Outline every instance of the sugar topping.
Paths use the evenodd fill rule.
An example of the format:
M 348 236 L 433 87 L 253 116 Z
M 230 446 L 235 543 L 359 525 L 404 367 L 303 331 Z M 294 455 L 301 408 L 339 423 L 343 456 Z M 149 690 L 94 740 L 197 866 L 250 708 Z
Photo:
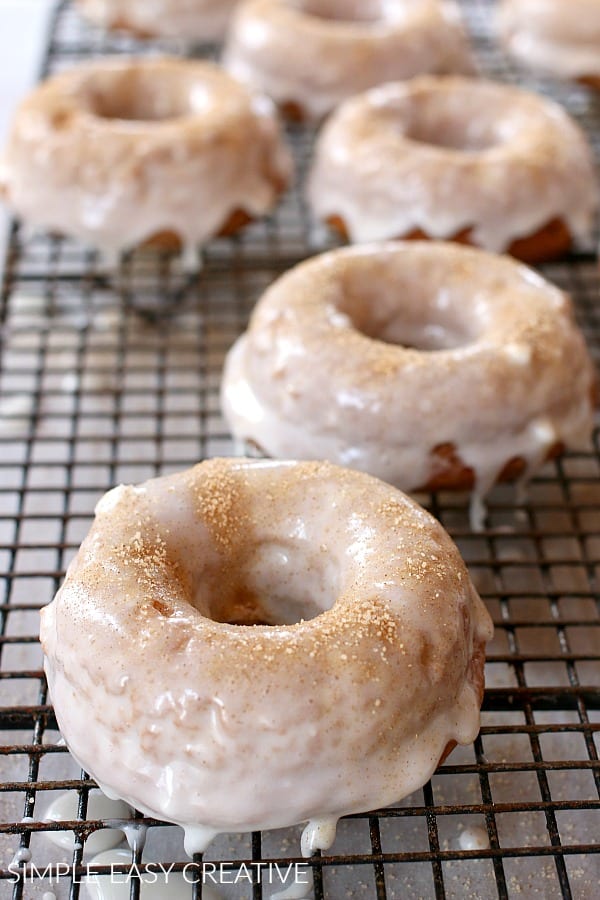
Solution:
M 471 242 L 490 251 L 505 252 L 515 242 L 535 235 L 552 224 L 560 222 L 573 239 L 590 239 L 599 202 L 593 154 L 583 131 L 558 103 L 510 85 L 466 78 L 425 76 L 406 82 L 389 83 L 348 100 L 335 111 L 319 135 L 309 176 L 308 199 L 315 215 L 325 221 L 340 221 L 353 243 L 408 237 L 417 234 L 443 240 L 467 234 Z
M 191 251 L 230 224 L 270 212 L 290 177 L 292 162 L 269 100 L 254 96 L 215 65 L 205 61 L 150 57 L 96 60 L 57 74 L 36 87 L 18 108 L 10 133 L 5 154 L 4 186 L 7 203 L 33 226 L 73 236 L 113 254 L 160 236 Z
M 316 835 L 322 822 L 333 841 L 337 817 L 397 801 L 428 779 L 450 741 L 471 741 L 478 730 L 484 643 L 491 637 L 491 623 L 453 543 L 433 518 L 395 489 L 368 476 L 321 462 L 291 463 L 216 458 L 185 472 L 146 482 L 141 488 L 122 487 L 99 505 L 97 517 L 53 603 L 43 610 L 41 634 L 49 684 L 60 728 L 74 756 L 106 790 L 144 812 L 185 826 L 188 847 L 201 848 L 218 832 L 262 829 L 310 821 L 307 835 Z M 226 614 L 255 603 L 275 624 L 231 624 Z M 324 835 L 314 846 L 325 848 Z
M 565 78 L 600 78 L 600 4 L 595 0 L 572 0 L 568 5 L 562 0 L 503 0 L 498 6 L 497 19 L 499 33 L 508 50 L 528 66 L 558 75 Z
M 320 119 L 345 99 L 375 85 L 395 79 L 408 79 L 422 72 L 454 72 L 472 74 L 475 66 L 455 0 L 396 0 L 392 3 L 378 3 L 375 19 L 368 22 L 350 18 L 349 4 L 334 0 L 329 5 L 330 16 L 324 15 L 323 5 L 319 4 L 320 16 L 293 0 L 246 0 L 237 10 L 228 32 L 224 54 L 224 65 L 236 78 L 270 96 L 281 106 L 313 119 Z
M 224 33 L 230 16 L 239 0 L 195 0 L 191 3 L 187 0 L 154 0 L 150 3 L 146 0 L 76 0 L 83 14 L 101 27 L 121 30 L 126 29 L 145 36 L 149 35 L 170 38 L 180 38 L 187 42 L 198 42 L 219 39 Z
M 269 288 L 256 306 L 248 330 L 231 349 L 226 362 L 222 391 L 223 412 L 236 438 L 253 443 L 272 457 L 324 458 L 368 472 L 411 492 L 438 483 L 448 487 L 473 487 L 479 499 L 507 472 L 530 478 L 558 447 L 579 448 L 589 441 L 593 420 L 593 367 L 568 297 L 529 269 L 509 259 L 450 244 L 423 242 L 394 242 L 345 248 L 311 259 L 285 274 Z

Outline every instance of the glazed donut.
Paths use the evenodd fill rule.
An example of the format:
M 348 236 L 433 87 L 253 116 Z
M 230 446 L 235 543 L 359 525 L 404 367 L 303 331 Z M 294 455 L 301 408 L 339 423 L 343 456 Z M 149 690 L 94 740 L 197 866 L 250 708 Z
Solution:
M 596 0 L 571 0 L 567 3 L 563 0 L 502 0 L 498 12 L 498 28 L 501 39 L 510 53 L 527 66 L 554 74 L 563 78 L 579 80 L 600 89 L 600 3 Z
M 238 7 L 232 19 L 226 42 L 224 65 L 240 80 L 272 97 L 286 114 L 295 119 L 319 119 L 345 99 L 363 90 L 388 81 L 408 78 L 422 72 L 472 72 L 474 67 L 467 40 L 456 4 L 447 0 L 398 0 L 394 3 L 372 0 L 245 0 Z
M 278 463 L 233 459 L 208 461 L 182 473 L 112 490 L 97 504 L 95 521 L 54 601 L 42 611 L 41 635 L 48 681 L 60 729 L 74 758 L 108 791 L 151 816 L 184 826 L 187 852 L 201 852 L 216 833 L 274 828 L 310 821 L 302 846 L 306 854 L 330 846 L 338 817 L 395 802 L 426 782 L 451 744 L 471 742 L 477 734 L 483 687 L 484 643 L 491 638 L 492 624 L 454 544 L 436 520 L 397 490 L 371 477 L 323 463 Z
M 192 248 L 220 233 L 226 233 L 273 208 L 290 175 L 291 161 L 268 98 L 254 96 L 212 63 L 165 58 L 98 60 L 54 76 L 33 91 L 17 110 L 4 159 L 3 188 L 9 206 L 32 225 L 72 236 L 108 251 L 120 251 L 150 240 L 170 240 Z
M 230 15 L 239 0 L 151 0 L 77 0 L 78 8 L 89 20 L 105 29 L 125 30 L 143 38 L 150 37 L 181 38 L 192 42 L 208 41 L 221 38 L 225 31 Z
M 549 100 L 504 84 L 449 77 L 421 77 L 410 82 L 385 85 L 346 102 L 332 116 L 319 136 L 309 179 L 308 198 L 315 216 L 327 221 L 353 243 L 400 238 L 443 238 L 468 243 L 496 252 L 507 251 L 526 262 L 539 262 L 565 254 L 574 239 L 589 238 L 598 204 L 598 193 L 592 152 L 582 131 L 561 107 Z
M 247 333 L 238 339 L 227 357 L 222 390 L 223 411 L 235 437 L 274 457 L 323 458 L 369 472 L 407 491 L 474 488 L 473 522 L 482 526 L 480 500 L 496 481 L 529 476 L 564 446 L 573 447 L 588 442 L 592 430 L 594 374 L 582 335 L 574 323 L 569 298 L 534 272 L 510 259 L 455 245 L 431 242 L 401 242 L 339 249 L 304 262 L 272 284 L 256 306 Z

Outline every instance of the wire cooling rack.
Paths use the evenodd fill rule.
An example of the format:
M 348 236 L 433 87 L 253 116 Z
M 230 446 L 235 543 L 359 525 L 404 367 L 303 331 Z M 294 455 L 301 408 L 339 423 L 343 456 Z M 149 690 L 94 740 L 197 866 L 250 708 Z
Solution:
M 90 522 L 95 501 L 110 486 L 180 469 L 208 456 L 234 452 L 219 411 L 218 392 L 223 355 L 244 326 L 254 301 L 280 271 L 326 246 L 329 238 L 309 221 L 299 188 L 294 188 L 271 220 L 254 225 L 237 237 L 213 242 L 203 255 L 199 274 L 184 274 L 175 258 L 139 253 L 124 260 L 116 273 L 105 268 L 100 257 L 65 239 L 29 236 L 13 223 L 1 292 L 3 351 L 0 367 L 0 584 L 0 898 L 86 897 L 82 880 L 89 837 L 106 823 L 85 817 L 95 784 L 76 768 L 60 739 L 47 694 L 38 639 L 38 609 L 49 601 Z M 599 896 L 600 772 L 597 741 L 600 728 L 600 657 L 598 591 L 600 556 L 600 448 L 597 435 L 593 452 L 571 455 L 548 466 L 532 484 L 527 501 L 518 503 L 510 487 L 496 490 L 491 499 L 488 531 L 475 535 L 469 530 L 466 497 L 446 494 L 423 498 L 457 541 L 496 622 L 496 637 L 490 647 L 481 734 L 472 747 L 458 748 L 425 787 L 395 807 L 343 820 L 332 853 L 313 858 L 315 900 L 530 897 L 594 898 Z M 555 95 L 584 125 L 600 157 L 600 96 L 536 78 L 510 64 L 490 39 L 491 2 L 471 0 L 464 9 L 484 73 Z M 43 75 L 97 54 L 183 50 L 169 43 L 142 44 L 126 37 L 107 37 L 83 23 L 69 3 L 60 3 L 53 21 Z M 597 360 L 600 349 L 600 278 L 593 246 L 580 248 L 568 261 L 544 268 L 546 275 L 575 296 L 579 320 Z M 251 861 L 285 864 L 299 860 L 298 829 L 283 832 L 219 837 L 205 856 L 234 874 Z M 179 829 L 150 822 L 147 858 L 186 866 Z M 49 801 L 64 791 L 76 797 L 73 818 L 61 825 L 44 822 Z M 222 897 L 269 897 L 273 890 L 259 883 L 256 866 L 251 887 L 247 880 L 221 890 Z M 30 855 L 40 873 L 47 864 L 64 864 L 64 875 L 57 885 L 49 876 L 26 880 L 23 864 Z M 298 127 L 290 132 L 302 180 L 312 136 Z M 48 841 L 49 833 L 73 838 L 71 849 L 60 849 Z M 130 897 L 149 897 L 148 888 L 133 877 Z M 202 897 L 202 884 L 195 884 L 185 896 Z M 141 862 L 141 846 L 134 844 L 130 860 Z M 22 877 L 15 881 L 14 852 Z M 175 897 L 166 887 L 161 898 Z

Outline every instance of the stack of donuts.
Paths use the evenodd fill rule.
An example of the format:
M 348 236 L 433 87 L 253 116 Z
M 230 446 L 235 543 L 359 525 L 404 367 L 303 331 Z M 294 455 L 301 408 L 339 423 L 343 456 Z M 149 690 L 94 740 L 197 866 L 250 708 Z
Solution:
M 292 179 L 292 157 L 279 116 L 295 120 L 293 128 L 320 128 L 304 190 L 315 225 L 349 244 L 304 261 L 275 281 L 258 301 L 247 330 L 229 351 L 224 370 L 221 405 L 234 438 L 259 460 L 211 460 L 178 475 L 113 490 L 100 501 L 94 525 L 41 623 L 46 669 L 59 723 L 74 757 L 110 792 L 149 814 L 185 826 L 188 851 L 201 852 L 216 833 L 307 823 L 302 846 L 306 855 L 331 846 L 338 817 L 397 801 L 424 783 L 456 743 L 470 742 L 478 731 L 485 647 L 492 625 L 454 545 L 436 521 L 400 491 L 470 490 L 473 528 L 484 527 L 483 497 L 500 480 L 527 480 L 550 458 L 590 441 L 596 376 L 568 296 L 527 265 L 561 258 L 590 239 L 599 201 L 593 152 L 581 128 L 558 103 L 520 88 L 479 78 L 458 4 L 445 0 L 155 0 L 78 0 L 79 11 L 98 26 L 197 45 L 223 38 L 222 66 L 174 55 L 92 61 L 45 81 L 22 103 L 3 158 L 2 183 L 6 203 L 29 224 L 117 253 L 142 245 L 193 249 L 273 212 Z M 596 2 L 551 0 L 501 0 L 498 35 L 513 55 L 593 88 L 600 80 L 600 27 Z M 94 633 L 94 649 L 81 643 L 81 634 Z

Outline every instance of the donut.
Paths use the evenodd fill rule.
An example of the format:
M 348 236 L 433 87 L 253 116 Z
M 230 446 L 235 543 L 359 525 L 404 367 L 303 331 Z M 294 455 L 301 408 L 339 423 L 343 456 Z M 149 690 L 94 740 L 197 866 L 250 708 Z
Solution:
M 527 479 L 549 458 L 564 449 L 588 444 L 593 424 L 594 371 L 582 335 L 575 324 L 569 297 L 526 267 L 510 259 L 459 245 L 426 241 L 386 243 L 338 249 L 306 261 L 279 278 L 258 301 L 247 332 L 238 339 L 226 358 L 222 392 L 222 410 L 234 436 L 272 457 L 320 458 L 368 472 L 405 490 L 473 489 L 473 527 L 482 526 L 481 500 L 497 480 Z
M 118 796 L 148 815 L 184 826 L 188 853 L 201 852 L 217 833 L 268 829 L 310 822 L 302 843 L 306 855 L 333 842 L 338 817 L 395 802 L 425 783 L 454 743 L 470 743 L 478 733 L 483 684 L 484 646 L 493 628 L 456 548 L 439 523 L 400 492 L 372 477 L 328 464 L 216 458 L 181 473 L 111 490 L 97 505 L 95 520 L 53 602 L 42 611 L 41 635 L 47 677 L 60 730 L 74 758 L 112 796 Z
M 526 66 L 546 72 L 562 78 L 580 81 L 600 90 L 600 3 L 596 0 L 571 0 L 567 3 L 563 0 L 502 0 L 498 8 L 497 22 L 500 39 L 511 54 Z
M 406 83 L 391 83 L 349 100 L 333 114 L 319 136 L 309 177 L 308 200 L 315 216 L 326 221 L 354 243 L 403 238 L 437 238 L 475 245 L 494 252 L 508 252 L 525 262 L 537 263 L 565 255 L 575 239 L 589 239 L 599 201 L 592 151 L 580 127 L 555 102 L 508 85 L 462 78 L 425 76 Z
M 272 209 L 291 175 L 291 157 L 283 142 L 270 100 L 252 95 L 215 64 L 167 58 L 97 60 L 52 77 L 34 90 L 19 107 L 7 142 L 2 187 L 7 204 L 30 225 L 71 236 L 108 251 L 119 251 L 159 239 L 191 249 L 217 235 L 230 233 L 254 217 L 266 214 Z
M 409 78 L 420 73 L 473 72 L 474 66 L 457 5 L 443 0 L 398 0 L 394 3 L 375 0 L 360 3 L 355 0 L 246 0 L 237 7 L 232 18 L 225 45 L 224 65 L 240 80 L 272 97 L 286 115 L 294 119 L 319 119 L 348 97 L 384 82 Z
M 191 42 L 209 41 L 221 38 L 225 32 L 230 15 L 239 0 L 151 0 L 77 0 L 77 5 L 83 15 L 96 25 L 109 30 L 124 30 L 142 38 L 181 38 Z

